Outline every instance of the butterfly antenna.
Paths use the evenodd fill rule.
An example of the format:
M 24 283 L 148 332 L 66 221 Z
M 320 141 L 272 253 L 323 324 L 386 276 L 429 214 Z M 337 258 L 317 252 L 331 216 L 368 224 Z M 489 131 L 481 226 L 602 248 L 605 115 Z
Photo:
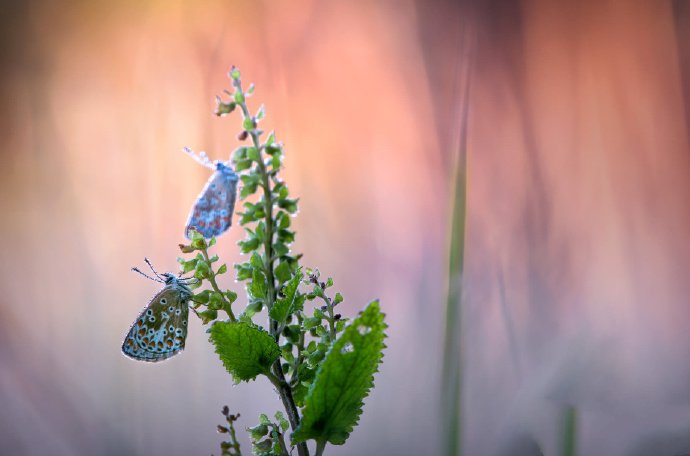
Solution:
M 152 264 L 149 259 L 145 257 L 144 260 L 149 267 L 157 278 L 164 282 L 165 280 L 164 278 L 159 275 L 152 265 Z
M 154 278 L 142 272 L 139 268 L 135 267 L 133 267 L 132 270 L 133 271 L 138 273 L 142 275 L 150 280 L 157 282 L 162 282 L 161 280 Z
M 193 280 L 195 285 L 198 283 L 201 283 L 201 280 L 195 277 L 194 276 L 193 274 L 188 277 L 182 277 L 182 274 L 184 274 L 184 272 L 180 272 L 177 276 L 177 278 L 183 282 L 188 283 L 189 283 L 190 280 Z
M 205 152 L 201 151 L 199 154 L 195 154 L 190 148 L 186 147 L 182 150 L 191 157 L 201 165 L 211 169 L 216 169 L 212 162 L 208 157 Z

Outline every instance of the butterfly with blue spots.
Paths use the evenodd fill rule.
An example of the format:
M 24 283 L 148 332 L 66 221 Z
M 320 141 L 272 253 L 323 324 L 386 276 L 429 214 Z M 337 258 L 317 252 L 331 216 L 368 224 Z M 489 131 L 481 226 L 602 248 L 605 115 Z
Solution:
M 180 278 L 170 273 L 158 274 L 146 258 L 146 263 L 150 266 L 156 278 L 146 275 L 137 268 L 132 269 L 150 279 L 164 284 L 164 288 L 155 295 L 133 323 L 124 340 L 121 351 L 127 356 L 135 360 L 154 362 L 165 360 L 184 350 L 187 332 L 189 309 L 188 304 L 194 294 L 189 287 L 191 279 Z
M 208 239 L 214 236 L 218 236 L 226 231 L 231 225 L 235 202 L 237 185 L 239 178 L 232 168 L 223 162 L 217 161 L 212 163 L 202 151 L 198 156 L 188 149 L 184 149 L 187 153 L 204 166 L 215 170 L 214 174 L 210 177 L 202 191 L 199 195 L 189 215 L 185 230 L 186 237 L 191 239 L 190 230 L 195 228 L 203 237 Z

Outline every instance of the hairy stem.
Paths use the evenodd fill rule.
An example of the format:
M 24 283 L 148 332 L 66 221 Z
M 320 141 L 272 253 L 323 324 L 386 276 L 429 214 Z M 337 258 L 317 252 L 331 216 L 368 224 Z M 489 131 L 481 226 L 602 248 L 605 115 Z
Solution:
M 231 445 L 232 447 L 235 451 L 237 456 L 241 456 L 240 444 L 239 443 L 236 436 L 236 431 L 234 425 L 234 420 L 233 420 L 229 422 L 229 429 L 230 439 L 232 443 Z
M 264 194 L 264 209 L 266 228 L 264 243 L 264 267 L 268 285 L 266 307 L 270 310 L 274 305 L 276 292 L 273 263 L 274 263 L 273 252 L 274 223 L 273 210 L 273 198 L 270 178 L 263 159 L 262 148 L 257 131 L 254 128 L 248 132 L 259 155 L 258 168 L 262 178 L 262 186 Z M 300 422 L 299 414 L 292 394 L 292 390 L 285 379 L 279 357 L 272 366 L 273 375 L 279 380 L 274 383 L 287 413 L 293 431 L 297 429 Z M 278 340 L 280 336 L 278 332 L 278 322 L 269 317 L 269 326 L 271 334 Z M 249 111 L 245 101 L 236 104 L 241 108 L 244 119 L 253 119 Z M 309 456 L 309 452 L 305 442 L 297 444 L 298 456 Z M 237 91 L 243 94 L 240 79 L 234 79 L 233 83 Z

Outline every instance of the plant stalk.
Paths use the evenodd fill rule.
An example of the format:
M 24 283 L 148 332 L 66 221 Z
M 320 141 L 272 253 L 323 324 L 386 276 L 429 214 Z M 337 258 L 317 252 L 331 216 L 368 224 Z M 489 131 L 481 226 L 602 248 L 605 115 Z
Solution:
M 273 216 L 273 199 L 270 178 L 263 160 L 262 149 L 256 129 L 249 131 L 253 144 L 259 154 L 258 168 L 262 177 L 262 185 L 264 193 L 264 208 L 266 227 L 266 234 L 264 242 L 264 266 L 268 285 L 266 307 L 270 310 L 273 306 L 276 294 L 273 261 L 273 239 L 274 235 Z M 273 375 L 279 380 L 274 383 L 286 411 L 293 431 L 299 426 L 300 420 L 299 413 L 293 398 L 291 389 L 285 379 L 279 357 L 272 366 Z M 270 332 L 277 341 L 280 336 L 277 331 L 279 323 L 269 317 L 269 324 Z M 308 448 L 305 442 L 297 443 L 298 456 L 309 456 Z M 249 111 L 245 101 L 238 103 L 242 111 L 244 119 L 253 119 Z M 232 81 L 236 89 L 244 95 L 239 78 Z
M 326 441 L 320 440 L 318 440 L 317 443 L 315 456 L 321 456 L 323 453 L 326 445 Z

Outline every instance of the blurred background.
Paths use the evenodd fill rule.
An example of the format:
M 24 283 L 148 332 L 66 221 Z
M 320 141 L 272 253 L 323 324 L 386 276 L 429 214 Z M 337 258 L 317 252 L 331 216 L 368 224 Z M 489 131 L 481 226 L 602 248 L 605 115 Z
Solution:
M 266 130 L 274 129 L 286 148 L 285 179 L 300 200 L 295 250 L 334 281 L 344 296 L 343 313 L 352 315 L 374 298 L 380 298 L 390 326 L 384 362 L 358 427 L 344 447 L 327 447 L 330 455 L 391 455 L 446 454 L 451 439 L 468 455 L 561 454 L 565 417 L 574 417 L 578 455 L 672 455 L 690 451 L 690 146 L 690 1 L 421 1 L 99 1 L 5 2 L 0 20 L 0 125 L 3 142 L 0 171 L 1 251 L 0 278 L 0 453 L 30 455 L 167 455 L 218 454 L 220 409 L 225 404 L 242 415 L 239 427 L 253 426 L 258 413 L 282 409 L 267 381 L 234 386 L 214 354 L 199 321 L 193 320 L 185 353 L 159 365 L 132 362 L 119 353 L 126 329 L 159 287 L 128 270 L 148 256 L 159 270 L 174 270 L 187 213 L 209 174 L 180 151 L 185 146 L 206 151 L 212 159 L 226 159 L 237 145 L 238 117 L 214 118 L 214 96 L 230 86 L 225 74 L 233 63 L 257 88 L 250 106 L 267 105 Z M 234 229 L 219 239 L 218 252 L 227 264 L 241 260 L 236 244 L 242 231 Z M 448 276 L 449 242 L 453 236 L 464 245 L 464 273 Z M 451 230 L 451 208 L 466 200 L 465 234 Z M 461 375 L 461 400 L 446 394 L 443 375 Z M 458 300 L 446 300 L 449 286 L 462 285 Z M 465 176 L 468 185 L 455 187 L 454 176 Z M 461 409 L 458 425 L 447 423 Z M 227 286 L 242 292 L 228 275 Z

